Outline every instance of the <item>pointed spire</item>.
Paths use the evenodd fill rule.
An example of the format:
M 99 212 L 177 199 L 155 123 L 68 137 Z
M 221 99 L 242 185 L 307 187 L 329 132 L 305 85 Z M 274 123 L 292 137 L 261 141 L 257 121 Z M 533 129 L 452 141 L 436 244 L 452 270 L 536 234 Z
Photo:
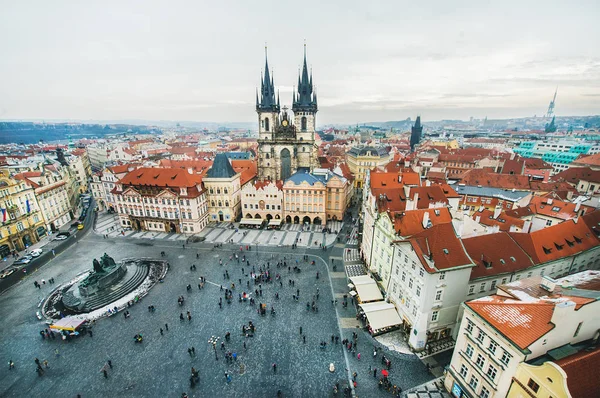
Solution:
M 260 106 L 259 105 L 259 101 L 258 88 L 256 88 L 256 107 Z
M 313 91 L 312 68 L 309 75 L 307 63 L 307 58 L 306 41 L 304 44 L 304 49 L 302 69 L 299 73 L 298 84 L 298 93 L 295 97 L 292 110 L 296 111 L 309 111 L 316 112 L 317 108 Z
M 277 107 L 280 108 L 280 99 L 279 90 L 278 88 L 277 95 Z
M 274 79 L 269 68 L 268 61 L 268 56 L 266 42 L 265 44 L 265 65 L 264 76 L 261 72 L 261 93 L 260 98 L 257 105 L 257 111 L 272 111 L 279 112 L 279 107 L 276 102 L 274 84 Z

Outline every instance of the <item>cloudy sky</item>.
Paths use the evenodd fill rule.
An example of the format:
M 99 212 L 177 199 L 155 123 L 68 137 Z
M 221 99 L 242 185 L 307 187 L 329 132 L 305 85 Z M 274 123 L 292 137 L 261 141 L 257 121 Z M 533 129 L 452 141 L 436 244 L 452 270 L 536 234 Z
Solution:
M 254 109 L 255 90 L 264 64 L 264 46 L 267 41 L 269 58 L 283 103 L 291 104 L 291 93 L 302 60 L 303 42 L 307 41 L 308 61 L 312 69 L 320 103 L 319 124 L 398 120 L 421 114 L 424 120 L 477 117 L 519 117 L 543 114 L 558 85 L 557 115 L 600 114 L 600 4 L 597 0 L 557 1 L 551 0 L 455 1 L 312 1 L 178 1 L 91 1 L 20 1 L 0 0 L 0 119 L 159 120 L 233 122 L 252 122 L 257 118 Z

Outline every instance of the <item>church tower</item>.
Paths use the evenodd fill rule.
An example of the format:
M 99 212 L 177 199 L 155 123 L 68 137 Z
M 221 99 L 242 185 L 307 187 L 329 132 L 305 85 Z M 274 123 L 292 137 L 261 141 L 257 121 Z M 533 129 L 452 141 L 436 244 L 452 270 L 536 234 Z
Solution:
M 264 76 L 261 76 L 261 88 L 260 95 L 256 92 L 256 110 L 258 114 L 259 128 L 259 139 L 272 139 L 274 131 L 279 123 L 279 115 L 280 109 L 279 96 L 276 100 L 275 94 L 274 81 L 269 69 L 267 55 L 267 50 L 265 46 L 265 67 Z
M 410 143 L 411 153 L 414 152 L 416 145 L 418 145 L 421 139 L 421 135 L 423 130 L 423 126 L 421 125 L 421 121 L 420 116 L 417 116 L 417 118 L 414 126 L 411 127 L 411 132 Z
M 293 99 L 292 110 L 294 114 L 294 122 L 297 133 L 297 137 L 300 142 L 298 154 L 298 166 L 312 169 L 318 167 L 317 158 L 317 148 L 315 144 L 316 116 L 318 109 L 316 92 L 313 88 L 312 70 L 309 77 L 306 56 L 306 43 L 304 46 L 304 55 L 302 71 L 298 79 L 298 92 L 293 92 Z

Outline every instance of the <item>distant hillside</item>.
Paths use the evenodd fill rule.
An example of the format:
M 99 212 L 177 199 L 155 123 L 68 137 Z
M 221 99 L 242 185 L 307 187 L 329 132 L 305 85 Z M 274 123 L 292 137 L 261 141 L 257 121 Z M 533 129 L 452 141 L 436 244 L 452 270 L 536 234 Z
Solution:
M 94 137 L 101 138 L 108 135 L 123 134 L 141 134 L 160 133 L 161 129 L 151 126 L 142 126 L 119 124 L 108 125 L 100 124 L 58 123 L 11 122 L 0 122 L 0 144 L 15 143 L 31 144 L 36 143 L 42 140 L 46 142 L 69 139 L 77 140 L 83 138 L 90 138 Z

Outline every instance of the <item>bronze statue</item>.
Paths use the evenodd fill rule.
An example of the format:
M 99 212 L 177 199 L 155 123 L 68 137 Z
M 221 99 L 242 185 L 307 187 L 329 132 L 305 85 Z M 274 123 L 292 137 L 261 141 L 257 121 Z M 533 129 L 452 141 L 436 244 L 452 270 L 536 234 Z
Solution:
M 98 273 L 103 272 L 103 267 L 97 259 L 94 259 L 93 262 L 93 268 L 94 272 Z

